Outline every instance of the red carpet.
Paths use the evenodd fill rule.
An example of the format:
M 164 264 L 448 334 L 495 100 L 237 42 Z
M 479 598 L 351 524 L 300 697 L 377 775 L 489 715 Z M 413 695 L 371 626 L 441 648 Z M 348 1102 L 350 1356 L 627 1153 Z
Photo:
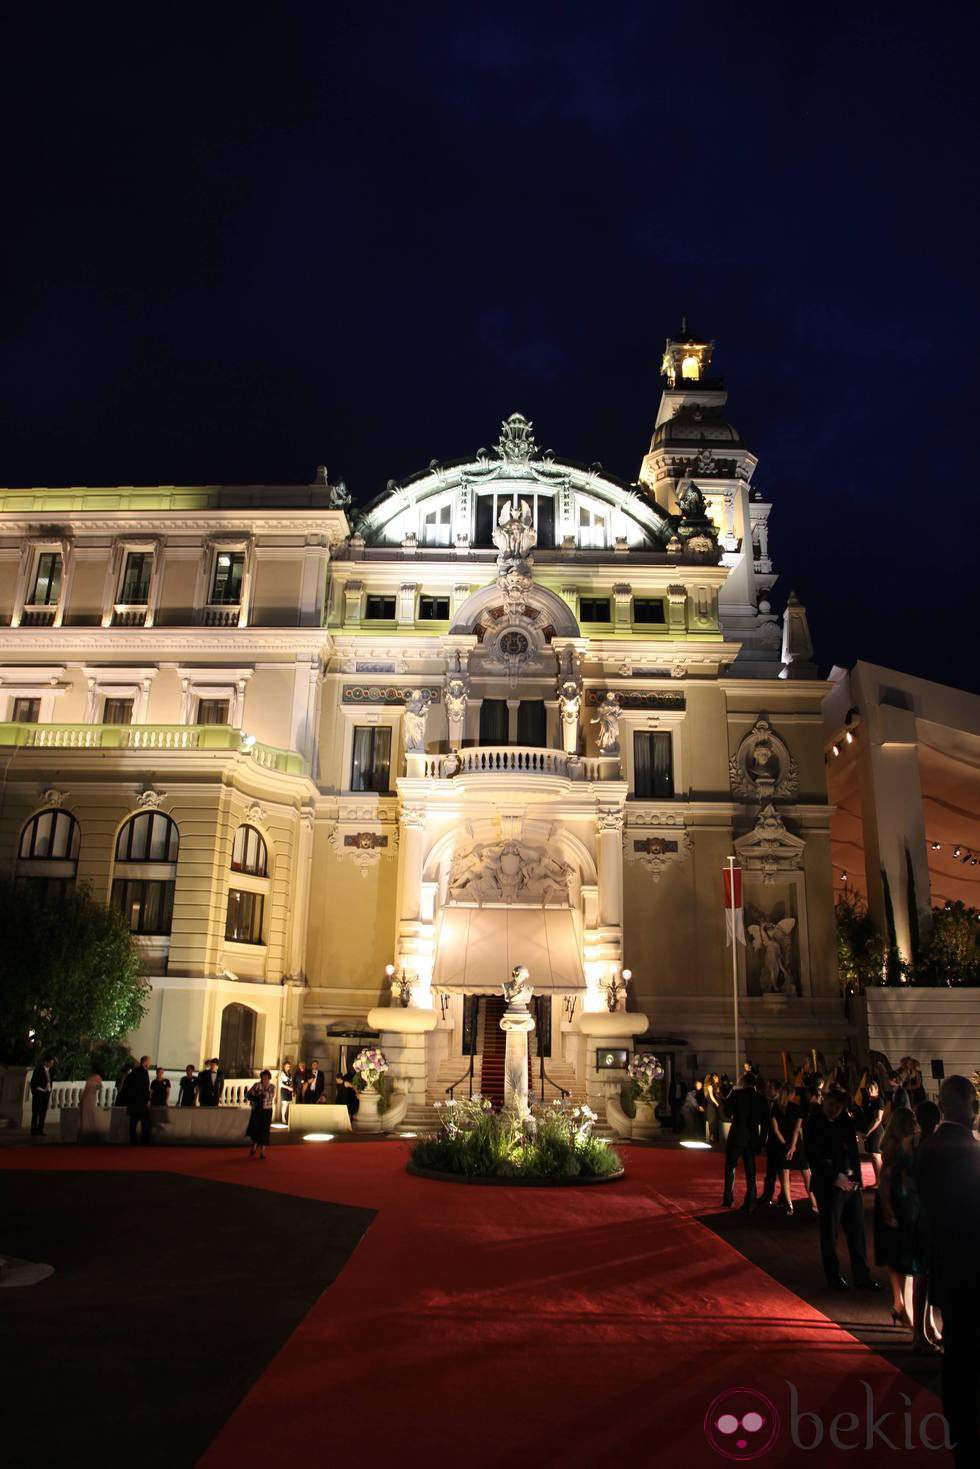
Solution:
M 236 1152 L 3 1149 L 0 1167 L 157 1167 L 380 1210 L 349 1264 L 232 1416 L 201 1462 L 209 1469 L 298 1460 L 329 1450 L 331 1460 L 502 1466 L 519 1459 L 540 1465 L 669 1464 L 685 1469 L 725 1463 L 704 1437 L 705 1410 L 721 1392 L 744 1387 L 767 1395 L 782 1416 L 778 1437 L 765 1464 L 839 1464 L 840 1452 L 827 1442 L 831 1417 L 845 1411 L 859 1415 L 859 1428 L 843 1421 L 863 1463 L 951 1464 L 950 1454 L 919 1448 L 923 1416 L 939 1411 L 934 1399 L 696 1222 L 692 1216 L 717 1206 L 721 1158 L 661 1149 L 625 1149 L 628 1180 L 600 1188 L 534 1190 L 439 1184 L 406 1176 L 402 1145 L 310 1145 L 276 1149 L 264 1166 Z M 824 1445 L 804 1454 L 791 1443 L 790 1382 L 801 1410 L 824 1419 Z M 905 1413 L 915 1449 L 906 1457 L 882 1445 L 864 1450 L 868 1392 L 878 1421 L 904 1449 Z M 942 1433 L 937 1419 L 926 1419 L 925 1430 L 935 1441 Z M 809 1419 L 800 1431 L 808 1444 L 816 1429 Z

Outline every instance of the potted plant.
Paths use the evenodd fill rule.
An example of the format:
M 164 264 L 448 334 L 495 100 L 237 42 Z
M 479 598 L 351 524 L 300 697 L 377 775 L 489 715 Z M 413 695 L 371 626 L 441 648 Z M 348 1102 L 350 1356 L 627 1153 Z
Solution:
M 628 1066 L 629 1089 L 635 1108 L 632 1136 L 641 1138 L 652 1136 L 660 1126 L 655 1109 L 662 1099 L 664 1068 L 657 1058 L 651 1054 L 634 1055 Z
M 359 1107 L 354 1119 L 354 1126 L 359 1130 L 377 1132 L 381 1130 L 379 1112 L 380 1092 L 377 1084 L 389 1070 L 389 1062 L 380 1048 L 370 1047 L 362 1050 L 352 1063 L 359 1095 Z

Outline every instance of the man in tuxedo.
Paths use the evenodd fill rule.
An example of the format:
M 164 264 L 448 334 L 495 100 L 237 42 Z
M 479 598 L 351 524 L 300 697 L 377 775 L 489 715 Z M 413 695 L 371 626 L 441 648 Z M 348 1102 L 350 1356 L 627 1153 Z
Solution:
M 45 1056 L 34 1069 L 29 1086 L 32 1104 L 31 1136 L 43 1136 L 45 1120 L 51 1098 L 53 1057 Z
M 980 1349 L 975 1332 L 980 1311 L 980 1262 L 975 1243 L 980 1231 L 980 1146 L 974 1134 L 979 1104 L 972 1084 L 965 1076 L 952 1075 L 943 1081 L 939 1095 L 943 1121 L 914 1154 L 914 1176 L 926 1215 L 929 1250 L 929 1298 L 941 1310 L 943 1321 L 943 1404 L 958 1467 L 980 1463 L 980 1436 L 977 1419 L 977 1405 L 980 1400 Z
M 839 1231 L 843 1227 L 856 1286 L 878 1292 L 883 1286 L 870 1273 L 868 1262 L 860 1159 L 855 1128 L 847 1109 L 848 1095 L 838 1088 L 829 1088 L 825 1094 L 820 1110 L 806 1118 L 803 1131 L 805 1151 L 811 1170 L 811 1188 L 818 1205 L 822 1262 L 829 1289 L 845 1291 L 851 1288 L 841 1272 L 836 1248 Z
M 148 1146 L 152 1140 L 152 1121 L 150 1107 L 151 1090 L 150 1071 L 150 1057 L 142 1056 L 139 1065 L 131 1072 L 126 1084 L 125 1099 L 129 1120 L 130 1142 L 133 1146 L 139 1142 Z
M 311 1064 L 310 1074 L 307 1080 L 304 1101 L 311 1104 L 317 1103 L 322 1099 L 325 1083 L 325 1077 L 318 1067 L 318 1063 L 315 1059 Z
M 218 1106 L 223 1091 L 224 1079 L 223 1074 L 219 1068 L 218 1058 L 212 1058 L 206 1065 L 199 1075 L 198 1094 L 199 1106 L 204 1107 Z
M 756 1154 L 762 1146 L 764 1130 L 768 1115 L 764 1100 L 758 1095 L 754 1074 L 744 1071 L 737 1084 L 729 1093 L 724 1103 L 724 1114 L 731 1124 L 726 1144 L 723 1207 L 729 1208 L 733 1206 L 734 1181 L 737 1163 L 741 1160 L 746 1180 L 746 1196 L 742 1207 L 749 1211 L 755 1209 L 757 1195 L 756 1180 Z

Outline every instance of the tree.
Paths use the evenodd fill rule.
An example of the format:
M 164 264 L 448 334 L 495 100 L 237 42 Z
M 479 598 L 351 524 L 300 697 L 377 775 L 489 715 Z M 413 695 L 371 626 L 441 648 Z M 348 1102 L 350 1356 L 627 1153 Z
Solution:
M 117 1042 L 128 1032 L 138 1026 L 146 1010 L 149 986 L 140 976 L 138 951 L 124 917 L 96 902 L 84 888 L 73 887 L 63 894 L 47 894 L 40 884 L 3 878 L 0 887 L 0 1061 L 27 1062 L 47 1053 L 55 1056 L 62 1077 L 86 1075 L 88 1058 L 94 1045 Z
M 976 909 L 958 901 L 933 910 L 931 936 L 924 949 L 916 977 L 918 982 L 940 986 L 980 984 L 980 915 Z
M 838 969 L 842 983 L 858 992 L 872 985 L 881 985 L 885 960 L 885 945 L 877 930 L 866 905 L 857 893 L 846 888 L 837 901 L 836 908 Z

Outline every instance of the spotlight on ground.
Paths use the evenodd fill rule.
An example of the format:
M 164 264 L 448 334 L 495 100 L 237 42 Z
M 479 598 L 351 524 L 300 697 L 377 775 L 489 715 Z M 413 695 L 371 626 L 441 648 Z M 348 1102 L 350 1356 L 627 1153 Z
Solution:
M 320 1142 L 328 1142 L 334 1139 L 334 1134 L 326 1133 L 308 1133 L 303 1135 L 303 1141 Z
M 707 1142 L 694 1139 L 681 1140 L 680 1147 L 691 1150 L 711 1150 L 711 1145 Z
M 398 1134 L 402 1139 L 413 1139 L 417 1137 L 417 1133 L 413 1131 L 404 1131 Z
M 281 1122 L 277 1123 L 271 1123 L 271 1130 L 288 1130 L 288 1124 Z

